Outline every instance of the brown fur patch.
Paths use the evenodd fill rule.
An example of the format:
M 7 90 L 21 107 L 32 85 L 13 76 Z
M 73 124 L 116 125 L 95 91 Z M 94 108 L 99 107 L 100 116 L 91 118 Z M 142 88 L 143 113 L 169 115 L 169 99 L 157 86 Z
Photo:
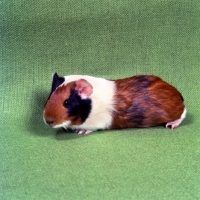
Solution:
M 148 127 L 161 125 L 166 123 L 180 118 L 184 110 L 184 106 L 181 95 L 176 88 L 163 81 L 163 80 L 156 76 L 135 76 L 130 78 L 115 80 L 117 91 L 114 97 L 115 101 L 115 106 L 116 110 L 113 114 L 113 122 L 110 128 L 118 128 L 141 127 Z
M 75 82 L 71 82 L 66 85 L 62 85 L 55 90 L 55 91 L 50 97 L 45 106 L 44 113 L 44 119 L 48 122 L 53 122 L 52 126 L 54 126 L 62 124 L 63 122 L 70 121 L 74 125 L 79 125 L 82 123 L 80 118 L 78 115 L 77 117 L 68 115 L 68 110 L 63 106 L 63 102 L 70 97 L 71 90 L 75 88 Z

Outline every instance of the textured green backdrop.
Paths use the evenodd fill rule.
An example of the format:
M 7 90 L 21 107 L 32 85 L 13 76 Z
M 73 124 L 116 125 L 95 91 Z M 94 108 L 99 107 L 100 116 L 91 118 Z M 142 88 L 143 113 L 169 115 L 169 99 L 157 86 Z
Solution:
M 200 62 L 200 0 L 85 0 L 81 1 L 69 0 L 17 0 L 13 1 L 1 0 L 0 5 L 0 47 L 1 51 L 0 58 L 0 144 L 1 161 L 0 200 L 21 199 L 81 199 L 158 199 L 175 200 L 179 199 L 192 200 L 200 199 Z M 51 87 L 51 74 L 56 71 L 61 75 L 76 74 L 85 74 L 108 78 L 120 78 L 137 74 L 153 74 L 161 77 L 178 88 L 184 96 L 188 112 L 188 116 L 181 126 L 173 131 L 162 127 L 97 132 L 86 136 L 65 133 L 59 130 L 51 129 L 44 124 L 42 116 L 43 106 Z

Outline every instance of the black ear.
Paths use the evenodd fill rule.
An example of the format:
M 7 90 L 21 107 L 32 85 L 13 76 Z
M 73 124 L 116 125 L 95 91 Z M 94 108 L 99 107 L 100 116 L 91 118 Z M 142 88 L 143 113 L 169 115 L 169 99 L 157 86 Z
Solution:
M 52 86 L 51 91 L 49 97 L 50 97 L 52 93 L 56 90 L 56 88 L 60 85 L 65 81 L 64 77 L 59 77 L 57 73 L 54 73 L 53 75 Z

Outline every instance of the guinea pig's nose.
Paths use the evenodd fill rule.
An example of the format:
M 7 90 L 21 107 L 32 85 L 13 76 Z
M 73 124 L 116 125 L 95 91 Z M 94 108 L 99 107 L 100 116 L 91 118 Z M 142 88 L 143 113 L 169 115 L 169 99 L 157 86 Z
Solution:
M 53 120 L 49 121 L 46 121 L 46 122 L 51 128 L 53 126 L 54 122 Z

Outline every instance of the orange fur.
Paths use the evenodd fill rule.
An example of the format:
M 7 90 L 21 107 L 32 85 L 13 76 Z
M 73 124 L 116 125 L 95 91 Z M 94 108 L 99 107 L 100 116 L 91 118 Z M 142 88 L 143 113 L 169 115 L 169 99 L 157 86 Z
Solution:
M 115 80 L 117 91 L 114 98 L 115 100 L 115 110 L 116 110 L 113 114 L 113 122 L 110 128 L 118 128 L 141 127 L 148 127 L 161 125 L 166 123 L 180 118 L 184 110 L 184 106 L 181 94 L 179 93 L 177 89 L 162 80 L 158 77 L 154 76 L 135 76 L 130 78 Z M 141 79 L 141 82 L 136 80 Z
M 162 125 L 169 126 L 173 129 L 179 125 L 185 117 L 186 113 L 185 105 L 183 103 L 183 97 L 177 89 L 160 78 L 152 75 L 141 75 L 123 79 L 115 80 L 108 80 L 89 76 L 75 75 L 66 76 L 64 79 L 55 74 L 53 78 L 52 90 L 45 106 L 44 111 L 44 121 L 52 127 L 55 128 L 62 127 L 67 128 L 71 128 L 78 131 L 78 133 L 88 133 L 100 129 L 115 129 L 141 127 L 149 127 Z
M 70 121 L 74 124 L 72 125 L 77 125 L 81 124 L 81 120 L 80 117 L 77 117 L 73 116 L 69 117 L 67 114 L 65 115 L 62 113 L 67 113 L 67 109 L 62 106 L 61 106 L 65 100 L 66 99 L 68 98 L 70 94 L 70 90 L 76 87 L 75 81 L 70 83 L 67 84 L 69 85 L 62 85 L 56 89 L 54 93 L 52 94 L 50 99 L 47 102 L 45 106 L 45 108 L 44 117 L 47 122 L 55 121 L 54 122 L 52 125 L 52 126 L 56 125 L 61 124 L 66 121 Z M 55 103 L 56 101 L 56 105 Z

